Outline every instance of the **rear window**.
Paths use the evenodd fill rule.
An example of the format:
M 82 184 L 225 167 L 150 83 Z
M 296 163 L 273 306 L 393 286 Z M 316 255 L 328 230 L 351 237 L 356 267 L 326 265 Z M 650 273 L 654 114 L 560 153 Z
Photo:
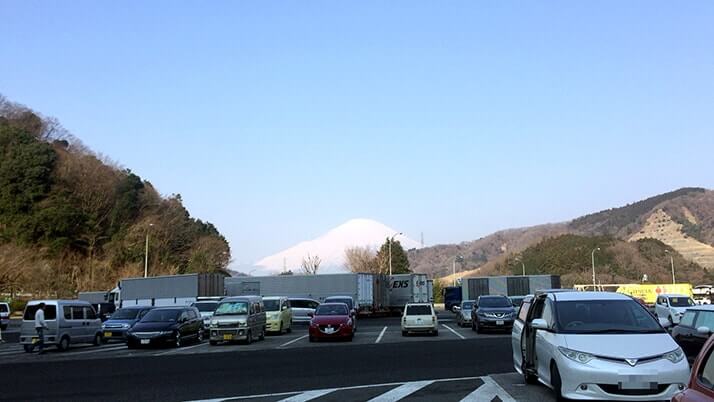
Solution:
M 118 309 L 111 317 L 112 320 L 132 320 L 136 319 L 140 311 L 143 311 L 139 309 Z
M 217 302 L 198 302 L 193 304 L 193 307 L 196 307 L 199 311 L 200 312 L 214 312 L 216 309 L 219 303 Z
M 320 304 L 316 302 L 311 300 L 293 299 L 290 299 L 290 303 L 291 307 L 296 308 L 301 308 L 314 309 Z
M 39 305 L 28 305 L 25 310 L 23 319 L 27 321 L 34 321 L 35 317 L 35 314 L 39 307 Z M 45 315 L 45 320 L 56 320 L 56 305 L 46 305 L 44 313 Z
M 427 305 L 409 305 L 411 306 L 407 306 L 406 315 L 431 315 L 432 313 L 431 307 Z
M 334 298 L 330 297 L 326 299 L 325 300 L 326 303 L 342 303 L 347 304 L 347 305 L 351 310 L 354 306 L 353 305 L 353 300 L 350 298 Z
M 8 305 L 6 304 L 0 304 L 0 312 L 4 313 L 9 312 Z

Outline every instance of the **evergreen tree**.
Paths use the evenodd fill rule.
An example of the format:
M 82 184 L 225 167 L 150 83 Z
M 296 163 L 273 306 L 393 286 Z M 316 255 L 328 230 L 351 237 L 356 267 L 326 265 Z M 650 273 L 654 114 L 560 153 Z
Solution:
M 406 251 L 403 248 L 398 240 L 394 240 L 391 244 L 392 274 L 400 274 L 411 273 L 409 262 Z M 390 240 L 388 237 L 384 244 L 380 248 L 377 254 L 377 259 L 379 266 L 380 273 L 389 274 L 389 260 Z

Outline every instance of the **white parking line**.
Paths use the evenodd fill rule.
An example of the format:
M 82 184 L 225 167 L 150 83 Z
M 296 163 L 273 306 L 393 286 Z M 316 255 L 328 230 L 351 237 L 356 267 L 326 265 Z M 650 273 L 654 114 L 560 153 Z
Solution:
M 333 392 L 337 389 L 326 389 L 324 390 L 316 390 L 304 392 L 303 393 L 280 400 L 279 402 L 305 402 L 316 399 Z
M 451 332 L 456 335 L 463 340 L 467 339 L 466 338 L 450 327 L 444 324 L 441 325 Z
M 114 351 L 123 349 L 127 349 L 127 345 L 119 345 L 121 346 L 95 348 L 90 350 L 75 352 L 69 352 L 71 353 L 67 355 L 69 356 L 73 356 L 87 354 L 105 352 L 110 351 Z
M 169 354 L 177 353 L 183 351 L 190 350 L 198 347 L 207 345 L 207 343 L 198 343 L 198 344 L 186 347 L 177 348 L 175 349 L 152 355 L 155 356 L 161 356 Z
M 414 382 L 407 383 L 391 390 L 381 395 L 370 400 L 369 402 L 393 402 L 398 401 L 427 386 L 431 385 L 435 381 L 420 381 Z
M 378 337 L 375 342 L 375 343 L 379 343 L 383 337 L 388 327 L 386 326 L 385 326 L 380 333 Z
M 480 379 L 485 383 L 470 394 L 464 398 L 459 402 L 491 402 L 497 396 L 502 402 L 516 402 L 503 388 L 490 377 L 485 376 Z
M 291 345 L 292 344 L 308 337 L 310 335 L 305 335 L 287 342 L 277 347 L 279 348 Z

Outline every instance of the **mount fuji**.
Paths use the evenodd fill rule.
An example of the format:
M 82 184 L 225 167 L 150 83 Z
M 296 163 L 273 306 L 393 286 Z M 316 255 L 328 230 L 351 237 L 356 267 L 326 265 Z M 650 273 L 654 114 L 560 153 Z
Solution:
M 345 249 L 353 246 L 368 247 L 377 250 L 385 241 L 389 237 L 399 232 L 377 221 L 369 219 L 352 219 L 315 239 L 302 242 L 285 250 L 264 258 L 254 264 L 264 274 L 275 274 L 281 272 L 284 266 L 296 273 L 300 271 L 301 262 L 305 256 L 319 256 L 322 261 L 319 273 L 333 273 L 346 272 L 345 261 Z M 405 250 L 421 247 L 418 242 L 404 235 L 399 235 L 394 238 L 399 241 Z

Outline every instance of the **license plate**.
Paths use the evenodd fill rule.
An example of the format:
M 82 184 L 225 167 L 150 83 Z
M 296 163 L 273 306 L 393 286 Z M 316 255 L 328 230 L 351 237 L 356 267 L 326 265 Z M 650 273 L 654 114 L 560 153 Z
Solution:
M 619 382 L 619 390 L 651 390 L 658 389 L 658 383 L 654 382 L 643 382 L 632 381 L 628 382 Z
M 150 344 L 150 339 L 141 339 L 139 344 L 146 345 Z
M 38 342 L 39 342 L 39 338 L 35 337 L 33 337 L 32 340 L 32 344 L 34 344 Z
M 112 337 L 112 333 L 110 332 L 104 332 L 104 338 L 110 338 Z
M 500 326 L 504 325 L 504 321 L 502 320 L 497 320 L 496 323 L 496 325 Z
M 334 328 L 326 328 L 325 331 L 325 333 L 330 334 L 334 333 L 335 329 L 334 331 Z
M 231 334 L 224 334 L 223 336 L 223 340 L 225 341 L 229 341 L 233 339 L 233 335 Z

